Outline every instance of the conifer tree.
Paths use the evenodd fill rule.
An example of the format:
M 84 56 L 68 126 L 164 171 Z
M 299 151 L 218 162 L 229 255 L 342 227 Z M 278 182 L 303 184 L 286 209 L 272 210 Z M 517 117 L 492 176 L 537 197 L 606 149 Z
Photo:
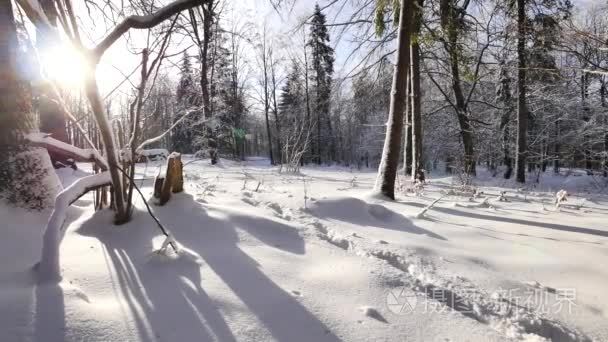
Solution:
M 183 109 L 195 105 L 197 99 L 193 73 L 189 55 L 184 51 L 181 69 L 181 76 L 176 91 L 176 96 L 179 108 Z M 196 120 L 196 117 L 192 117 L 176 126 L 172 133 L 172 140 L 173 150 L 182 153 L 193 153 L 192 136 L 190 132 L 190 125 L 192 120 Z M 172 121 L 175 121 L 179 120 L 183 111 L 178 111 Z
M 330 111 L 330 103 L 332 76 L 333 74 L 334 52 L 333 48 L 329 45 L 330 39 L 326 23 L 326 19 L 317 3 L 311 20 L 310 37 L 307 45 L 311 48 L 312 70 L 312 78 L 315 91 L 315 104 L 314 108 L 316 119 L 316 161 L 320 164 L 322 160 L 322 156 L 326 153 L 331 161 L 335 159 L 335 148 Z M 322 146 L 327 146 L 328 150 L 324 151 Z

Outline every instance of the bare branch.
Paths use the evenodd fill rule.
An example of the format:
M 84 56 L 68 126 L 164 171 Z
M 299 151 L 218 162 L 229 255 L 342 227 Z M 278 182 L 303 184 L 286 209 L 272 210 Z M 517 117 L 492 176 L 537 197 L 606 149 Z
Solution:
M 102 57 L 106 50 L 117 40 L 131 28 L 138 29 L 148 29 L 156 26 L 172 16 L 184 10 L 196 7 L 196 6 L 203 5 L 207 0 L 177 0 L 161 8 L 155 13 L 151 15 L 146 15 L 142 16 L 138 15 L 129 16 L 114 28 L 93 50 L 93 56 L 98 60 Z

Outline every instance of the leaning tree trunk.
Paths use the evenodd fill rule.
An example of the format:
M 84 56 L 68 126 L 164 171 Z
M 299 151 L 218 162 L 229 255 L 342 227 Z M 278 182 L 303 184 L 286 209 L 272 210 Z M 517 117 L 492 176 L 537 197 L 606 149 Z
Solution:
M 0 6 L 0 197 L 15 205 L 35 209 L 40 209 L 51 206 L 56 193 L 60 190 L 61 186 L 53 169 L 48 154 L 44 149 L 27 146 L 23 143 L 22 134 L 36 129 L 36 123 L 29 86 L 18 70 L 23 70 L 18 61 L 26 59 L 20 53 L 11 1 L 1 1 Z
M 99 92 L 95 75 L 95 66 L 90 66 L 90 70 L 85 71 L 85 93 L 91 105 L 91 108 L 96 120 L 105 150 L 105 155 L 109 168 L 113 192 L 112 196 L 114 205 L 116 210 L 114 220 L 115 224 L 122 224 L 127 222 L 129 218 L 126 208 L 124 194 L 124 184 L 119 169 L 120 165 L 116 151 L 114 139 L 111 128 L 106 116 Z
M 525 0 L 517 0 L 518 40 L 517 48 L 518 56 L 518 92 L 517 121 L 517 143 L 516 166 L 516 182 L 525 183 L 526 173 L 526 163 L 528 150 L 527 143 L 528 115 L 526 104 L 526 82 L 525 39 L 526 29 Z
M 402 0 L 400 9 L 398 39 L 397 42 L 397 58 L 393 78 L 388 120 L 385 141 L 381 160 L 374 189 L 381 194 L 388 198 L 393 199 L 395 198 L 394 192 L 395 182 L 399 162 L 403 124 L 403 119 L 406 97 L 406 81 L 408 76 L 410 65 L 410 56 L 409 51 L 412 19 L 413 0 Z

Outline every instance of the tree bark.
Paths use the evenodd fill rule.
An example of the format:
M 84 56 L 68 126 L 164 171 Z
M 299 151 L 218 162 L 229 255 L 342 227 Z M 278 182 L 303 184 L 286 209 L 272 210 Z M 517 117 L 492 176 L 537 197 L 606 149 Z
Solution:
M 166 167 L 164 180 L 162 180 L 162 186 L 158 185 L 162 177 L 155 179 L 155 194 L 158 193 L 158 188 L 160 188 L 159 199 L 159 205 L 165 205 L 170 199 L 172 193 L 177 193 L 183 191 L 183 165 L 181 161 L 181 154 L 173 152 L 168 158 Z
M 142 56 L 140 82 L 134 110 L 131 114 L 131 119 L 132 131 L 130 141 L 130 151 L 131 155 L 129 172 L 130 178 L 135 179 L 135 167 L 137 151 L 137 142 L 139 138 L 141 125 L 140 120 L 143 103 L 145 94 L 145 90 L 148 76 L 148 49 L 146 48 L 142 50 Z M 129 186 L 127 194 L 127 198 L 126 207 L 127 215 L 131 216 L 132 204 L 132 198 L 135 184 L 129 180 Z
M 283 163 L 283 156 L 281 140 L 281 127 L 278 112 L 278 104 L 276 96 L 278 85 L 276 80 L 275 69 L 275 63 L 271 54 L 270 58 L 271 76 L 272 88 L 273 112 L 275 120 L 276 136 L 275 138 L 277 146 L 278 156 L 278 163 L 281 164 Z
M 412 83 L 411 88 L 412 134 L 412 167 L 411 174 L 413 179 L 422 167 L 422 125 L 421 100 L 422 102 L 421 85 L 420 52 L 419 37 L 422 21 L 422 14 L 424 0 L 417 0 L 414 7 L 414 25 L 413 29 L 415 38 L 411 44 L 411 76 L 410 78 Z
M 603 157 L 603 176 L 608 178 L 608 114 L 604 113 L 604 131 L 603 148 L 604 152 Z M 606 81 L 605 76 L 601 76 L 600 81 L 601 82 L 600 87 L 600 97 L 602 109 L 608 107 L 606 101 L 607 85 Z
M 265 123 L 268 141 L 268 151 L 271 165 L 275 165 L 273 153 L 273 143 L 269 120 L 269 109 L 270 105 L 269 90 L 268 59 L 268 55 L 266 31 L 266 27 L 264 27 L 261 56 L 262 60 L 263 76 L 262 84 L 264 88 L 264 105 Z
M 374 189 L 384 196 L 391 199 L 395 198 L 394 192 L 395 182 L 399 160 L 399 156 L 403 126 L 403 117 L 406 99 L 406 81 L 408 76 L 410 65 L 410 55 L 409 51 L 412 21 L 413 0 L 402 0 L 400 8 L 399 25 L 397 44 L 397 54 L 396 65 L 394 71 L 386 135 L 382 156 Z
M 116 151 L 114 139 L 111 128 L 105 114 L 95 77 L 95 66 L 89 66 L 92 68 L 85 73 L 85 93 L 91 105 L 92 111 L 96 119 L 105 149 L 105 156 L 107 160 L 112 183 L 113 193 L 113 202 L 116 210 L 114 220 L 115 224 L 122 224 L 127 222 L 129 218 L 128 214 L 126 210 L 124 195 L 124 185 L 119 170 L 119 163 Z
M 29 85 L 19 72 L 21 64 L 25 56 L 21 56 L 11 1 L 1 1 L 0 6 L 0 197 L 16 205 L 33 209 L 41 209 L 52 206 L 53 198 L 61 188 L 47 152 L 43 149 L 24 145 L 22 138 L 23 133 L 35 131 L 37 127 L 34 112 L 32 108 L 32 99 Z
M 525 183 L 526 175 L 526 163 L 528 151 L 527 141 L 528 115 L 526 104 L 526 77 L 525 44 L 526 25 L 525 0 L 517 0 L 517 13 L 518 35 L 517 51 L 518 55 L 518 95 L 517 118 L 517 124 L 518 128 L 517 133 L 516 175 L 516 181 L 520 183 Z
M 411 70 L 409 70 L 408 76 L 406 82 L 406 91 L 404 109 L 404 126 L 403 163 L 403 175 L 407 176 L 411 174 L 412 158 L 412 132 L 411 123 L 412 119 L 411 104 L 412 104 L 410 100 L 412 87 L 411 82 Z
M 454 1 L 448 0 L 442 0 L 441 23 L 443 30 L 447 32 L 447 42 L 445 42 L 446 49 L 449 55 L 449 59 L 451 76 L 451 87 L 454 94 L 455 101 L 454 105 L 459 125 L 464 151 L 464 156 L 463 161 L 465 174 L 476 175 L 476 166 L 473 135 L 473 129 L 468 114 L 467 102 L 463 93 L 459 62 L 460 51 L 458 45 L 458 36 L 464 13 L 459 11 Z
M 211 120 L 213 116 L 211 105 L 209 77 L 209 60 L 208 56 L 209 52 L 209 45 L 212 33 L 213 15 L 213 0 L 208 0 L 201 4 L 203 20 L 203 39 L 201 40 L 199 36 L 196 17 L 193 10 L 189 10 L 191 22 L 196 39 L 199 46 L 199 50 L 201 65 L 200 83 L 202 94 L 202 102 L 205 122 L 204 125 L 205 138 L 207 139 L 207 146 L 211 164 L 214 165 L 218 163 L 217 142 Z

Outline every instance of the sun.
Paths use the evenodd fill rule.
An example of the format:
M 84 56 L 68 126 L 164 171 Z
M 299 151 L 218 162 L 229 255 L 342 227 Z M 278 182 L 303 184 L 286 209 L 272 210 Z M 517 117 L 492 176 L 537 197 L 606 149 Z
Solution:
M 40 57 L 43 62 L 45 76 L 51 80 L 57 82 L 61 85 L 72 88 L 76 88 L 81 86 L 83 81 L 87 66 L 86 60 L 82 54 L 70 44 L 64 43 L 54 46 L 42 52 Z

